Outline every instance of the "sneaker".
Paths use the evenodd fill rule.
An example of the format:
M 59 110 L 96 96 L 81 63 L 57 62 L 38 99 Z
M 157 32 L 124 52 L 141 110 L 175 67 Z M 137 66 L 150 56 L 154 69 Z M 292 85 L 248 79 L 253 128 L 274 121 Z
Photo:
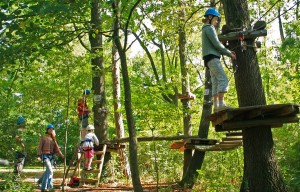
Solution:
M 89 171 L 93 170 L 92 166 L 91 168 L 87 169 Z
M 221 105 L 223 106 L 219 106 L 217 109 L 217 112 L 229 109 L 233 109 L 234 108 L 227 105 Z

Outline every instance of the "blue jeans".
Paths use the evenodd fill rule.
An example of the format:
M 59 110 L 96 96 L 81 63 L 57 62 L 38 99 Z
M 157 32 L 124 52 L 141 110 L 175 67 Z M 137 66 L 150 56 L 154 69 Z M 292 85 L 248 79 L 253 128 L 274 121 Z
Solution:
M 215 96 L 219 93 L 227 92 L 228 90 L 228 84 L 229 82 L 224 70 L 224 69 L 220 61 L 221 60 L 217 58 L 213 58 L 215 59 L 210 60 L 207 64 L 209 68 L 211 77 L 212 85 L 212 96 Z
M 53 188 L 53 174 L 52 163 L 53 155 L 49 154 L 43 154 L 42 157 L 42 161 L 43 161 L 46 168 L 46 169 L 41 178 L 41 190 L 44 190 Z

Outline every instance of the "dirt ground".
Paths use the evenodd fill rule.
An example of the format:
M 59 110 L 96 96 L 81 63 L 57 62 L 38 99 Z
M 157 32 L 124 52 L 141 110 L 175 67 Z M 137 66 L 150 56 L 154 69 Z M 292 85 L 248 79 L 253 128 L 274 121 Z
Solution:
M 68 186 L 64 186 L 64 190 L 62 187 L 63 174 L 64 170 L 57 168 L 59 169 L 54 169 L 54 182 L 55 192 L 63 191 L 74 192 L 96 191 L 107 192 L 126 192 L 133 191 L 133 188 L 130 182 L 132 181 L 128 181 L 124 183 L 123 182 L 111 181 L 104 183 L 100 183 L 99 187 L 97 187 L 90 185 L 85 185 L 81 188 L 77 187 L 72 188 Z M 34 191 L 40 191 L 37 182 L 38 178 L 42 175 L 44 171 L 41 167 L 41 169 L 31 169 L 25 168 L 27 169 L 23 169 L 23 173 L 19 177 L 18 181 L 27 182 L 36 185 L 36 190 Z M 156 192 L 160 191 L 167 192 L 169 191 L 184 192 L 188 190 L 173 189 L 172 190 L 170 186 L 174 185 L 174 183 L 165 183 L 161 184 L 151 183 L 143 183 L 143 191 L 146 192 Z M 2 173 L 2 175 L 6 175 L 6 173 L 12 173 L 13 169 L 0 168 L 0 173 Z M 3 178 L 0 178 L 0 182 L 4 182 Z M 69 178 L 67 178 L 66 183 L 69 183 Z

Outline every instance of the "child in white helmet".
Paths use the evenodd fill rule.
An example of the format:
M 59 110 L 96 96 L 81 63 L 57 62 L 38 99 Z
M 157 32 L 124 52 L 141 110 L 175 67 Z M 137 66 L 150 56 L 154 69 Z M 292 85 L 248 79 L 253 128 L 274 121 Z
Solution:
M 91 164 L 94 156 L 94 144 L 98 146 L 99 145 L 99 141 L 97 137 L 94 133 L 94 129 L 95 129 L 93 125 L 88 125 L 86 129 L 87 133 L 86 133 L 84 141 L 82 145 L 83 150 L 85 153 L 85 159 L 84 170 L 92 170 Z

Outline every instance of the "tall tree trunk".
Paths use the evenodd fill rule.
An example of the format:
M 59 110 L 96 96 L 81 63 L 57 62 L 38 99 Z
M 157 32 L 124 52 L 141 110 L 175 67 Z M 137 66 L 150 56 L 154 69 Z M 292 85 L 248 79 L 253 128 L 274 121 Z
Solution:
M 247 128 L 243 129 L 244 162 L 244 176 L 243 183 L 241 187 L 241 191 L 256 191 L 277 192 L 287 191 L 277 165 L 272 134 L 270 126 L 258 126 L 255 128 Z M 238 65 L 238 69 L 235 74 L 235 81 L 239 105 L 240 107 L 258 105 L 265 105 L 266 101 L 265 97 L 256 53 L 253 47 L 248 47 L 244 52 L 239 45 L 240 41 L 230 41 L 229 44 L 230 48 L 235 48 L 234 51 L 236 52 L 237 56 L 236 64 Z M 249 26 L 250 23 L 248 14 L 247 1 L 245 0 L 223 0 L 226 22 L 230 28 L 239 28 L 243 26 Z M 247 39 L 247 44 L 251 46 L 254 42 L 254 39 Z
M 212 109 L 212 86 L 210 72 L 208 68 L 205 68 L 205 82 L 204 89 L 205 87 L 204 96 L 202 109 L 202 113 L 199 127 L 198 132 L 198 136 L 201 138 L 207 138 L 210 124 L 210 122 L 204 119 L 208 116 L 211 115 Z M 179 185 L 184 186 L 188 188 L 193 188 L 195 181 L 195 180 L 198 176 L 198 174 L 197 170 L 201 169 L 202 165 L 204 161 L 205 153 L 205 151 L 201 151 L 195 150 L 195 151 L 188 166 L 186 173 L 184 174 L 182 179 L 179 183 Z M 213 7 L 215 6 L 215 0 L 211 0 L 210 2 L 210 6 Z M 218 29 L 219 25 L 218 25 L 216 30 L 218 31 Z
M 280 14 L 281 14 L 281 9 L 279 6 L 278 11 L 278 20 L 280 35 L 282 43 L 284 40 L 284 34 L 282 22 Z
M 138 167 L 137 148 L 137 140 L 135 127 L 131 103 L 131 90 L 129 77 L 128 73 L 126 53 L 126 36 L 125 39 L 124 47 L 122 47 L 120 39 L 119 31 L 120 23 L 120 0 L 113 0 L 112 5 L 114 16 L 114 20 L 113 39 L 117 48 L 120 58 L 121 63 L 124 88 L 125 100 L 125 106 L 127 123 L 129 135 L 129 151 L 130 155 L 129 158 L 130 166 L 132 177 L 132 181 L 135 192 L 142 192 L 143 190 L 140 179 Z M 125 30 L 125 36 L 127 35 L 126 28 Z
M 212 87 L 210 73 L 208 69 L 206 67 L 205 74 L 205 89 L 203 107 L 200 124 L 198 132 L 198 136 L 201 138 L 207 138 L 209 129 L 210 122 L 204 119 L 208 116 L 211 115 L 212 109 L 212 101 L 211 103 L 212 96 L 211 91 Z M 205 153 L 205 151 L 201 151 L 195 150 L 195 151 L 192 158 L 187 170 L 183 177 L 183 178 L 179 183 L 180 186 L 185 186 L 188 188 L 193 188 L 195 181 L 196 177 L 197 179 L 198 174 L 197 170 L 201 169 L 202 165 L 204 161 Z
M 120 66 L 118 61 L 117 60 L 117 50 L 113 42 L 112 49 L 112 70 L 113 88 L 114 108 L 114 116 L 116 131 L 117 138 L 124 138 L 124 127 L 122 115 L 121 110 L 121 104 L 120 99 L 121 95 L 120 86 Z M 130 174 L 129 166 L 128 164 L 128 160 L 125 149 L 119 149 L 118 154 L 119 154 L 120 162 L 121 166 L 123 169 L 124 176 L 128 177 Z
M 92 59 L 91 58 L 92 68 L 92 89 L 94 93 L 94 98 L 93 109 L 94 119 L 95 133 L 100 141 L 107 140 L 107 112 L 108 112 L 106 104 L 105 87 L 105 71 L 103 59 L 103 49 L 102 34 L 98 32 L 102 31 L 101 11 L 100 1 L 96 0 L 91 0 L 91 25 L 92 27 L 89 33 L 89 42 L 90 40 Z M 111 154 L 106 152 L 104 165 L 106 166 L 111 158 Z M 102 149 L 95 145 L 95 150 L 102 150 Z M 98 155 L 97 158 L 101 158 Z
M 93 107 L 94 118 L 95 132 L 100 141 L 108 139 L 107 136 L 107 109 L 106 105 L 105 86 L 105 72 L 103 60 L 102 34 L 98 32 L 102 31 L 101 15 L 101 11 L 100 2 L 97 0 L 92 0 L 91 5 L 91 24 L 92 28 L 89 33 L 89 39 L 91 46 L 91 54 L 93 55 L 91 60 L 93 73 L 92 80 L 92 89 L 94 93 L 95 97 Z
M 179 0 L 180 13 L 179 20 L 181 21 L 179 25 L 179 54 L 180 58 L 181 74 L 182 94 L 187 95 L 188 95 L 190 91 L 189 80 L 189 76 L 187 71 L 186 54 L 186 37 L 185 26 L 186 14 L 184 8 L 183 2 Z M 183 99 L 182 101 L 183 107 L 183 111 L 184 135 L 188 136 L 193 134 L 192 133 L 191 119 L 190 108 L 190 100 L 188 99 Z M 190 149 L 185 149 L 184 152 L 184 160 L 183 173 L 184 175 L 186 171 L 189 163 L 192 157 L 192 152 L 194 151 Z

